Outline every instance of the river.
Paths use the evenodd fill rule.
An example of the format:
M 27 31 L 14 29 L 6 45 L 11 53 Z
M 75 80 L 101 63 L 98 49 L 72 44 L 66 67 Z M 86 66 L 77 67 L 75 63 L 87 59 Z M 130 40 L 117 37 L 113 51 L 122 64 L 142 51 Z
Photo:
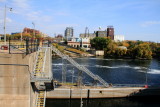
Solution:
M 102 78 L 109 83 L 111 83 L 114 85 L 120 84 L 124 85 L 128 84 L 132 85 L 135 84 L 139 85 L 140 84 L 147 84 L 153 86 L 160 86 L 160 61 L 155 59 L 149 60 L 143 60 L 123 59 L 105 59 L 101 57 L 86 57 L 82 58 L 74 58 L 74 60 L 78 62 L 80 65 L 84 65 L 86 67 L 95 74 L 99 75 Z M 83 107 L 91 107 L 89 106 L 96 107 L 146 107 L 159 107 L 160 103 L 158 102 L 153 101 L 155 100 L 149 102 L 136 100 L 127 99 L 121 98 L 123 99 L 106 99 L 92 100 L 88 103 L 87 104 L 85 100 L 84 103 Z M 76 68 L 67 61 L 60 58 L 54 58 L 53 61 L 53 66 L 52 66 L 54 78 L 59 81 L 62 81 L 62 68 L 66 68 L 66 81 L 69 82 L 76 82 L 79 72 Z M 47 100 L 47 107 L 75 107 L 80 106 L 78 102 L 80 101 L 78 100 L 74 100 L 70 102 L 69 100 Z M 84 73 L 82 75 L 84 84 L 89 84 L 89 85 L 93 83 L 93 79 Z

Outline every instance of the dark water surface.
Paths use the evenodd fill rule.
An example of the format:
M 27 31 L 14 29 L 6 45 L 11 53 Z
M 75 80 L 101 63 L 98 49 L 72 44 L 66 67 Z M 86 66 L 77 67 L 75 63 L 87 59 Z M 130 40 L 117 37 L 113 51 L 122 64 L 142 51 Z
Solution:
M 87 101 L 88 100 L 83 100 L 83 107 L 160 107 L 160 102 L 158 100 L 154 101 L 153 100 L 151 101 L 146 101 L 145 99 L 143 100 L 128 99 L 126 98 L 119 98 L 117 99 L 95 99 Z M 46 103 L 47 106 L 45 107 L 81 107 L 80 104 L 80 100 L 54 100 L 48 99 Z
M 74 58 L 78 63 L 85 66 L 86 67 L 95 74 L 99 75 L 102 78 L 109 83 L 116 84 L 146 84 L 146 83 L 153 86 L 160 86 L 160 61 L 155 59 L 151 60 L 142 60 L 122 59 L 105 59 L 98 57 L 99 58 L 92 57 L 88 57 L 90 58 Z M 140 100 L 121 98 L 119 99 L 101 99 L 91 100 L 88 102 L 84 100 L 84 102 L 83 107 L 160 107 L 160 101 L 157 101 L 156 98 L 148 101 L 144 100 Z M 53 74 L 55 79 L 59 81 L 63 80 L 62 79 L 62 67 L 66 66 L 67 72 L 66 76 L 67 78 L 67 82 L 71 82 L 72 80 L 72 76 L 74 77 L 73 81 L 76 82 L 77 80 L 78 73 L 79 71 L 72 65 L 68 62 L 59 58 L 54 58 L 53 61 Z M 47 100 L 46 103 L 46 107 L 80 107 L 80 100 L 71 100 L 73 101 L 67 100 Z M 89 84 L 93 83 L 93 79 L 84 73 L 83 74 L 83 83 L 88 84 Z M 74 76 L 73 75 L 73 70 L 74 72 Z

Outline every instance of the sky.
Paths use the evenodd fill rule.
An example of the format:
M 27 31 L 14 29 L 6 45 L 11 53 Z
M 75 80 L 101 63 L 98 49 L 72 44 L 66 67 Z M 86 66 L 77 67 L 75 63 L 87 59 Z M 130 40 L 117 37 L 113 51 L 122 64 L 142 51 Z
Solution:
M 34 28 L 32 22 L 34 22 L 36 29 L 53 37 L 58 34 L 64 35 L 64 30 L 68 27 L 74 27 L 74 33 L 75 37 L 79 37 L 79 34 L 85 32 L 85 28 L 88 27 L 90 34 L 97 30 L 98 30 L 100 26 L 103 31 L 110 25 L 114 26 L 115 31 L 115 35 L 124 35 L 126 40 L 138 40 L 149 41 L 160 42 L 160 0 L 0 0 L 0 34 L 3 34 L 4 20 L 4 6 L 7 5 L 7 14 L 6 33 L 16 32 L 20 32 L 24 27 Z M 8 10 L 12 7 L 12 11 Z

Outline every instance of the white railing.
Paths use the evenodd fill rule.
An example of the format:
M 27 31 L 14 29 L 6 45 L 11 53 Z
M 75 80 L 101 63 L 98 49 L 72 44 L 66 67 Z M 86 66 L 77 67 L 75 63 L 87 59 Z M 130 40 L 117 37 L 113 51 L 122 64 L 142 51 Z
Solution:
M 42 68 L 43 66 L 42 71 L 44 74 L 43 76 L 45 77 L 47 73 L 46 73 L 44 69 L 45 69 L 46 59 L 47 50 L 49 49 L 46 48 L 42 48 L 46 50 L 42 50 L 44 51 L 44 54 L 43 64 Z

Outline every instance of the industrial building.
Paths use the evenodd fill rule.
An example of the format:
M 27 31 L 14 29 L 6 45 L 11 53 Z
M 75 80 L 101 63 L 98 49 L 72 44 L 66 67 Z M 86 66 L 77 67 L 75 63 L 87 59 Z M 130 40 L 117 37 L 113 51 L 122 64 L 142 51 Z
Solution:
M 114 38 L 115 43 L 116 42 L 120 42 L 124 41 L 124 35 L 115 35 Z

